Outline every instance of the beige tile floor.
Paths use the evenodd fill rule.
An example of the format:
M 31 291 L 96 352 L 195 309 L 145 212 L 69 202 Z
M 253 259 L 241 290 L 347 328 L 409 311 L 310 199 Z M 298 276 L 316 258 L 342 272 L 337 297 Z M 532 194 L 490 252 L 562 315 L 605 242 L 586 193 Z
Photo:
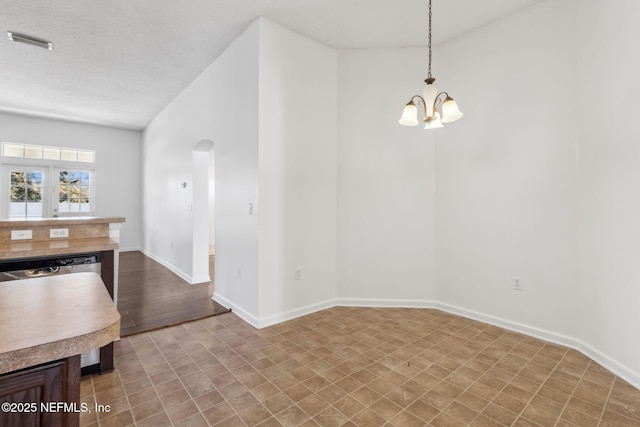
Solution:
M 640 392 L 578 352 L 488 325 L 434 310 L 420 309 L 334 308 L 258 331 L 231 313 L 122 339 L 115 346 L 116 370 L 110 374 L 88 377 L 82 380 L 81 401 L 90 404 L 110 405 L 110 412 L 82 414 L 81 425 L 98 426 L 205 426 L 209 425 L 232 426 L 458 426 L 640 426 Z

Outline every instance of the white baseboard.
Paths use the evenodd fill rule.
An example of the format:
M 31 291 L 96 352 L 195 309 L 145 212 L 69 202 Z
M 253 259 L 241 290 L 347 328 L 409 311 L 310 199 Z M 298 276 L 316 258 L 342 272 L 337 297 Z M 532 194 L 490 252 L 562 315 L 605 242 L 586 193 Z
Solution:
M 194 282 L 192 277 L 164 260 L 147 251 L 143 249 L 139 249 L 143 254 L 148 257 L 159 263 L 170 270 L 188 283 L 191 284 L 198 283 L 200 282 Z
M 443 311 L 463 317 L 479 321 L 509 330 L 520 333 L 549 342 L 573 348 L 576 348 L 576 339 L 560 334 L 505 319 L 452 305 L 440 302 L 436 302 L 434 307 Z
M 396 300 L 372 299 L 338 298 L 262 318 L 257 318 L 223 297 L 214 293 L 214 298 L 224 306 L 229 307 L 240 317 L 248 323 L 257 328 L 263 328 L 336 306 L 355 307 L 419 308 L 436 309 L 452 314 L 489 324 L 526 335 L 552 343 L 575 349 L 620 377 L 640 390 L 640 374 L 615 360 L 592 346 L 578 339 L 547 330 L 456 306 L 432 300 Z
M 215 292 L 215 289 L 212 298 L 213 299 L 223 306 L 230 309 L 235 314 L 243 320 L 255 328 L 260 329 L 260 323 L 259 319 L 241 307 L 226 298 Z
M 273 315 L 259 318 L 253 315 L 233 302 L 214 291 L 214 294 L 212 298 L 224 306 L 231 309 L 232 311 L 245 321 L 254 327 L 260 329 L 274 325 L 335 306 L 334 300 L 330 300 L 320 303 L 311 305 L 286 312 L 280 313 Z
M 556 344 L 571 348 L 581 353 L 599 364 L 640 390 L 640 374 L 608 356 L 592 346 L 578 339 L 561 334 L 486 314 L 439 302 L 436 302 L 434 307 L 446 312 L 486 323 Z
M 577 349 L 585 355 L 623 379 L 636 388 L 640 390 L 640 373 L 633 370 L 620 363 L 603 353 L 599 350 L 586 343 L 580 342 L 581 348 Z
M 270 326 L 300 317 L 310 314 L 336 306 L 334 299 L 310 305 L 285 312 L 259 318 L 259 328 L 262 328 Z
M 399 308 L 435 308 L 435 302 L 431 300 L 403 300 L 405 299 L 395 300 L 369 299 L 341 298 L 334 299 L 334 306 L 353 307 L 376 307 Z
M 207 276 L 193 277 L 191 283 L 192 285 L 204 283 L 209 282 L 211 282 L 211 279 L 209 275 L 205 275 Z

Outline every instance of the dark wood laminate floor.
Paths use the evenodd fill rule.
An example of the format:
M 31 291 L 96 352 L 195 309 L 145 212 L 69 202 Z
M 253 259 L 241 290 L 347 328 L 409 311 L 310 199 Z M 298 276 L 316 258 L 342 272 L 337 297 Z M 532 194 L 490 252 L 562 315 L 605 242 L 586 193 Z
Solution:
M 193 320 L 229 312 L 230 311 L 211 299 L 213 292 L 213 282 L 194 285 L 190 285 L 170 270 L 138 251 L 120 253 L 118 296 L 118 309 L 121 315 L 121 336 L 126 336 Z M 210 259 L 210 277 L 214 278 L 214 255 Z

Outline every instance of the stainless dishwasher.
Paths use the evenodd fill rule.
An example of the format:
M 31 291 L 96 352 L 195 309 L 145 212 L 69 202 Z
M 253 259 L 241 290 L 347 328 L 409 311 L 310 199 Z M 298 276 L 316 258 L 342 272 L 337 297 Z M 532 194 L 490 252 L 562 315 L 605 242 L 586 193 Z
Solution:
M 89 253 L 15 259 L 0 261 L 0 282 L 18 280 L 64 274 L 70 274 L 82 272 L 92 272 L 101 273 L 101 253 L 98 252 L 94 253 Z M 99 349 L 94 349 L 81 355 L 81 359 L 82 375 L 99 371 L 100 361 L 100 353 Z

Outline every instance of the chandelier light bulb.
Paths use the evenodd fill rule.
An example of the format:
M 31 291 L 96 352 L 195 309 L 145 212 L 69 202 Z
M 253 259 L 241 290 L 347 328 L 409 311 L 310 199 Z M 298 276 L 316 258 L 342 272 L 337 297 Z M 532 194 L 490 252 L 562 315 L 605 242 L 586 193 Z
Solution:
M 457 120 L 463 117 L 463 113 L 459 109 L 456 102 L 453 98 L 447 96 L 443 105 L 442 108 L 443 113 L 442 120 L 443 123 L 449 123 Z
M 440 115 L 440 113 L 436 111 L 433 117 L 431 117 L 427 118 L 424 129 L 435 129 L 444 127 L 441 120 Z
M 400 124 L 406 126 L 415 126 L 419 124 L 418 117 L 418 111 L 417 107 L 413 101 L 409 101 L 411 102 L 407 103 L 403 111 L 401 119 L 399 121 Z

